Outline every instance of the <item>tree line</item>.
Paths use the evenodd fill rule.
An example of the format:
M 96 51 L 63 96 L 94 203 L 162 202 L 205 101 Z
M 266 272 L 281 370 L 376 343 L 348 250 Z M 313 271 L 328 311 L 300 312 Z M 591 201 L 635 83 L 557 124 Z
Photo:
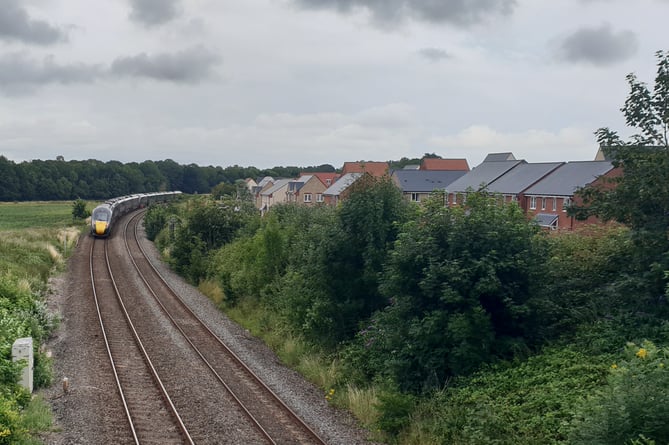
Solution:
M 269 176 L 278 177 L 295 177 L 304 171 L 334 171 L 334 167 L 327 165 L 308 167 L 275 167 L 271 169 L 259 169 L 255 167 L 244 167 L 236 165 L 226 167 L 200 166 L 194 164 L 182 165 L 172 160 L 135 162 L 126 164 L 116 161 L 103 162 L 98 160 L 66 161 L 61 158 L 57 160 L 35 160 L 16 163 L 0 155 L 0 201 L 67 200 L 80 198 L 96 200 L 136 193 L 172 190 L 179 190 L 188 194 L 197 194 L 208 193 L 216 186 L 222 183 L 232 184 L 241 179 Z

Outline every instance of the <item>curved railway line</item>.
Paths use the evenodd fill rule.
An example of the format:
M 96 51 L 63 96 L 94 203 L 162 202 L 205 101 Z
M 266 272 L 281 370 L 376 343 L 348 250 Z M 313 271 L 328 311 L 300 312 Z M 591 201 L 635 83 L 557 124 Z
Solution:
M 96 240 L 92 243 L 90 259 L 91 282 L 110 362 L 115 369 L 114 373 L 122 402 L 128 419 L 130 443 L 218 443 L 325 444 L 318 434 L 307 425 L 211 331 L 209 327 L 193 313 L 152 264 L 140 241 L 139 226 L 143 212 L 139 211 L 125 217 L 125 224 L 118 224 L 116 237 L 123 237 L 123 244 L 108 250 L 108 240 Z M 178 375 L 187 375 L 200 383 L 185 388 Z M 124 278 L 116 283 L 115 276 Z M 104 261 L 101 247 L 104 242 Z

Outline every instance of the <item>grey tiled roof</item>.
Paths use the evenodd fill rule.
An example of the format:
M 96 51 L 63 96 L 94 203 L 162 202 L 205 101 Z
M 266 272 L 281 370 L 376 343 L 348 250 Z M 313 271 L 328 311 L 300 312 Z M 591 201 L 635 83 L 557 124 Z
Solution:
M 262 196 L 267 196 L 271 195 L 287 185 L 291 180 L 289 179 L 280 179 L 275 182 L 273 186 L 261 193 Z
M 494 181 L 511 169 L 526 161 L 514 160 L 515 161 L 484 162 L 479 165 L 446 187 L 447 192 L 464 192 L 471 188 L 477 191 L 482 185 L 486 186 Z
M 443 190 L 450 184 L 468 172 L 464 171 L 447 171 L 425 170 L 397 170 L 392 175 L 397 179 L 397 183 L 403 192 L 417 192 L 428 193 L 438 189 Z
M 586 186 L 602 175 L 613 169 L 611 162 L 607 161 L 576 161 L 564 164 L 540 181 L 525 191 L 525 195 L 556 196 L 569 196 L 573 195 L 577 188 Z
M 323 193 L 323 195 L 328 195 L 337 196 L 352 184 L 364 174 L 362 173 L 347 173 L 339 178 L 336 182 L 326 189 Z
M 564 163 L 560 162 L 552 162 L 550 163 L 522 163 L 516 166 L 488 185 L 488 191 L 495 193 L 506 194 L 519 194 L 558 167 Z
M 545 227 L 549 227 L 554 226 L 554 225 L 558 219 L 558 215 L 545 213 L 537 213 L 534 219 L 540 226 Z

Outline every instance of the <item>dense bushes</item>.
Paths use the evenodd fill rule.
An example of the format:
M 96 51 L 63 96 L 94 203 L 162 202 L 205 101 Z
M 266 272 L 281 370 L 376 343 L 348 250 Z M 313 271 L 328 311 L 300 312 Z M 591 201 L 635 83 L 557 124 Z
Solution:
M 664 297 L 650 304 L 636 274 L 643 256 L 628 229 L 614 226 L 565 234 L 542 233 L 515 204 L 500 205 L 497 198 L 483 191 L 469 194 L 466 207 L 445 208 L 441 194 L 418 207 L 405 202 L 388 180 L 371 180 L 336 208 L 277 205 L 262 219 L 251 217 L 229 232 L 225 223 L 235 209 L 202 203 L 179 215 L 180 226 L 161 244 L 173 263 L 192 280 L 205 279 L 221 288 L 224 307 L 258 307 L 272 318 L 263 320 L 264 328 L 299 337 L 341 363 L 340 374 L 329 380 L 340 387 L 375 385 L 377 394 L 375 426 L 403 443 L 459 443 L 464 444 L 563 443 L 600 434 L 603 414 L 587 403 L 602 404 L 609 387 L 633 400 L 642 396 L 608 378 L 610 363 L 624 363 L 618 356 L 626 341 L 654 340 L 659 346 L 669 342 L 669 326 L 663 322 Z M 623 440 L 661 437 L 644 425 L 612 433 Z M 652 373 L 645 382 L 656 391 L 664 391 L 663 380 Z M 220 218 L 219 226 L 202 222 L 209 218 Z M 214 234 L 203 229 L 216 227 Z

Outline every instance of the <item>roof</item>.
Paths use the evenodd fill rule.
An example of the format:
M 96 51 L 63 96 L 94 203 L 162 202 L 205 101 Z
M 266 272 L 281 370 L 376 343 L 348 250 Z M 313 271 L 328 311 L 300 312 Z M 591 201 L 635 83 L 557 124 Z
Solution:
M 600 176 L 608 172 L 614 168 L 610 161 L 575 161 L 564 164 L 555 170 L 540 181 L 525 191 L 525 195 L 560 196 L 572 196 L 576 190 L 589 184 L 595 180 Z
M 265 176 L 265 177 L 256 181 L 258 186 L 263 187 L 268 183 L 270 182 L 274 182 L 274 179 L 270 176 Z
M 341 174 L 334 172 L 315 172 L 313 173 L 307 173 L 309 174 L 317 177 L 324 185 L 328 185 L 327 181 L 328 179 L 330 180 L 330 184 L 333 184 Z
M 420 170 L 448 170 L 469 171 L 470 169 L 468 163 L 466 159 L 450 159 L 428 158 L 424 158 L 421 163 Z
M 329 195 L 336 196 L 338 195 L 361 177 L 362 177 L 363 173 L 349 173 L 342 176 L 332 185 L 326 189 L 323 193 L 323 195 Z
M 549 163 L 520 163 L 497 179 L 488 184 L 488 191 L 495 193 L 506 194 L 518 194 L 534 184 L 552 171 L 559 167 L 564 162 L 553 162 Z
M 558 219 L 558 215 L 545 213 L 536 214 L 534 219 L 540 226 L 545 227 L 554 227 Z
M 483 162 L 493 162 L 508 161 L 517 160 L 511 152 L 505 152 L 503 153 L 491 153 L 487 155 Z
M 266 190 L 261 192 L 261 195 L 266 196 L 273 195 L 271 194 L 275 193 L 292 181 L 291 179 L 280 179 L 275 182 L 271 187 Z
M 514 160 L 512 161 L 484 162 L 473 169 L 446 187 L 447 191 L 452 192 L 463 192 L 470 188 L 477 190 L 482 186 L 486 186 L 491 183 L 516 166 L 521 163 L 525 163 L 525 161 Z
M 396 181 L 401 190 L 406 193 L 415 192 L 421 192 L 428 193 L 438 189 L 443 190 L 450 184 L 467 173 L 464 171 L 423 170 L 397 170 L 392 175 Z
M 294 192 L 299 191 L 307 182 L 313 178 L 313 175 L 304 175 L 299 178 L 300 179 L 292 180 L 288 183 L 289 191 Z
M 378 177 L 388 174 L 389 166 L 387 162 L 369 162 L 364 161 L 360 162 L 345 162 L 342 171 L 342 175 L 349 173 L 367 173 L 373 176 Z

